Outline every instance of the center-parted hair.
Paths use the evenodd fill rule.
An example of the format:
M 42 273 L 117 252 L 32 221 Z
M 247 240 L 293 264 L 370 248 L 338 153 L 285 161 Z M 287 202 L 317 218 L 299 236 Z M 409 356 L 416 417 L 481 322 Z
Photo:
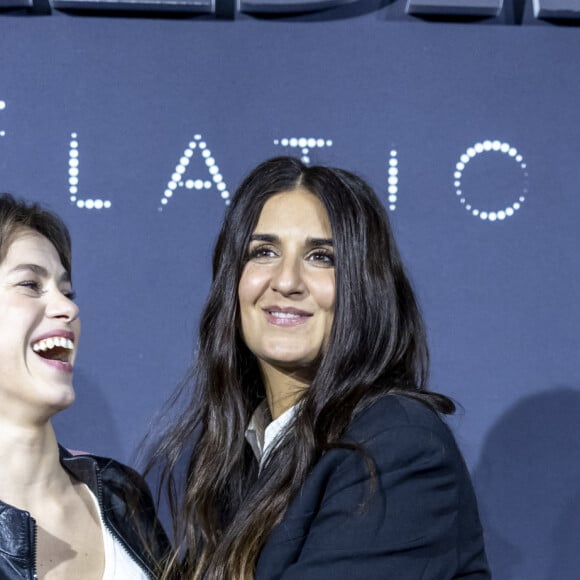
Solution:
M 379 397 L 395 392 L 420 399 L 441 413 L 453 413 L 454 405 L 447 397 L 427 391 L 428 353 L 423 322 L 393 237 L 385 208 L 367 183 L 349 171 L 321 166 L 306 166 L 295 158 L 281 157 L 266 161 L 253 170 L 236 191 L 227 213 L 214 251 L 212 287 L 200 322 L 199 348 L 193 377 L 184 383 L 173 402 L 189 401 L 157 450 L 152 461 L 162 465 L 162 478 L 167 490 L 174 517 L 174 533 L 180 545 L 166 577 L 179 570 L 184 578 L 251 579 L 259 553 L 273 527 L 279 522 L 318 458 L 331 447 L 346 447 L 365 454 L 357 443 L 340 440 L 356 412 Z M 249 242 L 265 202 L 273 195 L 302 187 L 322 201 L 331 225 L 335 262 L 336 298 L 332 331 L 310 386 L 304 390 L 293 422 L 271 452 L 258 478 L 256 461 L 244 435 L 252 413 L 266 395 L 257 361 L 242 340 L 237 289 L 247 257 Z M 185 474 L 178 478 L 178 467 L 185 461 Z M 366 458 L 372 476 L 372 458 Z

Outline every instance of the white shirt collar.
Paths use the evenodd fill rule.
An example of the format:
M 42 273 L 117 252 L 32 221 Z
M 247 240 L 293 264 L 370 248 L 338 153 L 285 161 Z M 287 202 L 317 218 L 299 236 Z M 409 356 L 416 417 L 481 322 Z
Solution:
M 274 448 L 277 442 L 293 419 L 297 410 L 297 405 L 292 406 L 279 416 L 276 420 L 272 421 L 268 405 L 265 399 L 256 409 L 252 416 L 245 432 L 245 436 L 260 464 L 260 468 L 262 467 L 269 451 Z

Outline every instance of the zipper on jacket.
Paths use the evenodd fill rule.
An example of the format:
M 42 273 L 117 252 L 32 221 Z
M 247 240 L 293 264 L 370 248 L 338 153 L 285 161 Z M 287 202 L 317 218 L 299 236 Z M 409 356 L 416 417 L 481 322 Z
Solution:
M 139 560 L 135 554 L 126 546 L 124 541 L 108 522 L 106 520 L 104 516 L 104 507 L 102 501 L 102 484 L 100 470 L 99 466 L 95 464 L 95 468 L 97 483 L 97 500 L 99 507 L 101 523 L 112 535 L 117 541 L 121 548 L 131 559 L 136 564 L 151 578 L 154 578 L 154 574 L 144 562 Z
M 32 548 L 32 576 L 33 580 L 38 580 L 37 567 L 37 525 L 35 519 L 30 516 L 30 521 L 32 528 L 32 540 L 31 544 Z

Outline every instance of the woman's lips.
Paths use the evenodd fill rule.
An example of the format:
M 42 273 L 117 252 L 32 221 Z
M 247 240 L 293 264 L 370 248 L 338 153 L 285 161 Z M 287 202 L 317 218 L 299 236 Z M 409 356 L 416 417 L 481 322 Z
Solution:
M 264 309 L 267 321 L 272 325 L 286 327 L 304 324 L 312 315 L 311 313 L 298 309 L 290 307 L 285 308 L 279 307 L 269 307 Z

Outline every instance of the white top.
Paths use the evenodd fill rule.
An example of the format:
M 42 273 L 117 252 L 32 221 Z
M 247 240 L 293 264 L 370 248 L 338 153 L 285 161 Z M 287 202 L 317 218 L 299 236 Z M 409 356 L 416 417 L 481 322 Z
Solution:
M 245 436 L 260 464 L 260 469 L 262 468 L 268 453 L 276 445 L 278 440 L 293 419 L 296 413 L 297 405 L 292 406 L 279 416 L 276 420 L 272 421 L 270 411 L 265 399 L 256 409 L 252 416 L 245 432 Z
M 99 514 L 103 536 L 105 566 L 102 580 L 149 580 L 148 576 L 144 571 L 132 558 L 126 550 L 112 534 L 103 521 L 101 510 L 97 499 L 90 489 L 86 487 L 89 492 Z

